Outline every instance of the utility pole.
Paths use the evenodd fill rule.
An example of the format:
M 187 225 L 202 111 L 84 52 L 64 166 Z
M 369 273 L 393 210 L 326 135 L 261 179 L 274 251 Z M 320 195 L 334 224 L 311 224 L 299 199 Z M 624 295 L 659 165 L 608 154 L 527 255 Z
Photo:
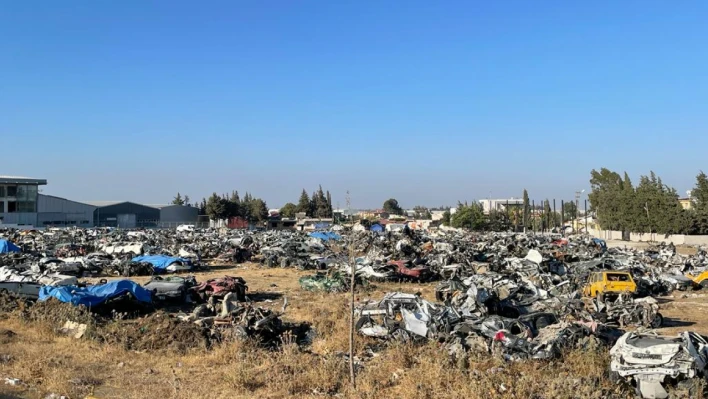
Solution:
M 353 234 L 349 234 L 350 238 L 348 244 L 348 259 L 350 266 L 351 275 L 350 288 L 350 306 L 349 357 L 350 379 L 352 387 L 356 390 L 356 380 L 354 360 L 354 329 L 355 325 L 354 316 L 355 288 L 355 284 L 356 266 L 354 256 Z M 346 191 L 346 198 L 347 208 L 350 214 L 351 212 L 351 200 L 349 191 Z

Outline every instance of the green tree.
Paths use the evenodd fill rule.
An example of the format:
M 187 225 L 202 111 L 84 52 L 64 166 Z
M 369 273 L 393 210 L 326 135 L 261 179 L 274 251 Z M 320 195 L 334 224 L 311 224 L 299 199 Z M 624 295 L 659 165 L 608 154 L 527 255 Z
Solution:
M 303 189 L 297 207 L 297 213 L 305 213 L 309 215 L 310 213 L 310 198 L 305 190 L 306 189 Z
M 329 191 L 327 191 L 326 194 L 326 202 L 328 211 L 327 216 L 328 217 L 332 217 L 334 216 L 334 212 L 331 195 Z
M 691 192 L 691 197 L 693 204 L 694 209 L 698 212 L 704 212 L 708 213 L 708 177 L 703 171 L 699 171 L 701 172 L 696 176 L 696 184 L 694 188 Z
M 651 172 L 649 176 L 641 176 L 640 182 L 635 191 L 635 197 L 633 213 L 636 232 L 643 233 L 673 234 L 685 231 L 691 227 L 687 219 L 687 214 L 680 205 L 676 190 L 663 184 L 661 179 Z
M 295 204 L 291 203 L 286 203 L 280 210 L 279 212 L 281 217 L 288 218 L 294 218 L 297 212 L 297 207 Z
M 550 206 L 550 202 L 547 198 L 544 202 L 543 207 L 543 217 L 542 230 L 551 229 L 555 220 L 553 213 Z
M 330 217 L 331 211 L 326 197 L 321 185 L 320 185 L 318 190 L 315 195 L 314 201 L 315 213 L 316 217 L 321 218 L 325 218 Z
M 389 198 L 391 199 L 386 200 L 383 205 L 383 210 L 388 213 L 394 215 L 392 214 L 399 215 L 403 215 L 403 210 L 399 205 L 398 201 L 393 198 Z
M 619 195 L 620 201 L 618 210 L 619 226 L 622 231 L 637 232 L 636 222 L 641 210 L 637 205 L 636 191 L 627 173 L 625 171 L 621 186 L 621 190 Z
M 569 221 L 567 220 L 572 220 L 576 217 L 577 213 L 577 208 L 575 202 L 571 200 L 572 201 L 565 201 L 563 202 L 564 206 L 563 205 L 564 220 Z
M 227 206 L 226 202 L 219 196 L 214 192 L 208 200 L 206 204 L 206 213 L 211 220 L 217 220 L 224 219 L 227 214 Z
M 241 202 L 240 207 L 240 216 L 244 218 L 250 222 L 254 221 L 254 216 L 252 212 L 253 210 L 252 203 L 254 199 L 250 193 L 246 192 Z
M 473 230 L 482 230 L 485 226 L 485 217 L 482 205 L 478 202 L 474 201 L 470 204 L 466 204 L 458 203 L 457 211 L 451 217 L 451 226 L 458 228 L 467 228 Z
M 621 216 L 620 206 L 622 187 L 622 179 L 617 173 L 603 167 L 600 171 L 592 170 L 590 182 L 591 186 L 591 191 L 588 196 L 592 207 L 595 211 L 598 222 L 603 229 L 614 230 L 621 230 L 622 225 L 620 216 Z
M 503 211 L 491 210 L 487 216 L 486 227 L 489 231 L 506 231 L 510 229 L 510 219 L 507 212 Z
M 261 222 L 267 220 L 268 216 L 268 209 L 265 201 L 259 198 L 255 198 L 249 202 L 250 212 L 250 221 L 257 222 Z
M 432 215 L 429 209 L 423 206 L 416 206 L 412 209 L 415 213 L 415 218 L 418 219 L 424 220 L 428 220 L 432 219 Z
M 174 198 L 172 202 L 172 205 L 178 205 L 182 206 L 185 205 L 185 201 L 182 197 L 180 193 L 178 192 L 176 196 Z
M 227 202 L 227 211 L 230 217 L 237 217 L 242 216 L 242 211 L 241 200 L 237 190 L 232 192 Z
M 686 224 L 688 232 L 692 234 L 699 234 L 703 235 L 708 234 L 708 177 L 702 170 L 696 177 L 696 184 L 691 193 L 691 197 L 693 209 L 685 212 L 686 218 Z
M 206 198 L 203 198 L 202 202 L 198 204 L 198 215 L 207 215 L 206 211 L 206 207 L 207 203 Z
M 442 216 L 442 220 L 441 221 L 443 226 L 447 226 L 449 227 L 451 223 L 451 213 L 449 209 L 447 210 L 445 210 Z

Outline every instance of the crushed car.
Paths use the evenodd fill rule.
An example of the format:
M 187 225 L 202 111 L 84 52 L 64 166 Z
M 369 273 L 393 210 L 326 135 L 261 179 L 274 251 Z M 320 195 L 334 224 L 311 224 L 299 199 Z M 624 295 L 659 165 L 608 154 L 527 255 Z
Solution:
M 610 366 L 611 378 L 615 380 L 624 380 L 630 383 L 635 387 L 637 394 L 644 398 L 668 398 L 667 384 L 690 383 L 692 379 L 705 378 L 706 365 L 708 361 L 708 343 L 704 337 L 693 332 L 684 332 L 676 336 L 665 336 L 628 332 L 620 338 L 610 350 L 611 362 Z

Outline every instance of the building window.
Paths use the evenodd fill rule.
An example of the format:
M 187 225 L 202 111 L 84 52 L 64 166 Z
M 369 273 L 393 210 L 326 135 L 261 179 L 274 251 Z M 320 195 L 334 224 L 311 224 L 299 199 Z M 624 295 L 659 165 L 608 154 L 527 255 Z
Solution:
M 18 212 L 32 213 L 36 212 L 35 202 L 27 201 L 19 201 L 18 200 L 17 205 Z
M 6 197 L 5 196 L 5 186 L 0 186 L 0 198 Z
M 17 202 L 15 201 L 8 201 L 7 204 L 7 213 L 13 213 L 17 212 Z
M 4 213 L 5 211 L 5 203 L 2 201 L 0 201 L 0 213 Z
M 17 193 L 17 186 L 7 186 L 7 197 L 16 197 Z

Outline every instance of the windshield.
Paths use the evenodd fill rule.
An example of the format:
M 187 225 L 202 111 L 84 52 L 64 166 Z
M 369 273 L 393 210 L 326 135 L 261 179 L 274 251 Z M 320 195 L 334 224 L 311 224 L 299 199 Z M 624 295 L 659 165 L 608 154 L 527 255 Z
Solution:
M 630 281 L 630 277 L 628 274 L 620 273 L 608 273 L 607 276 L 607 280 L 610 281 L 628 282 Z

